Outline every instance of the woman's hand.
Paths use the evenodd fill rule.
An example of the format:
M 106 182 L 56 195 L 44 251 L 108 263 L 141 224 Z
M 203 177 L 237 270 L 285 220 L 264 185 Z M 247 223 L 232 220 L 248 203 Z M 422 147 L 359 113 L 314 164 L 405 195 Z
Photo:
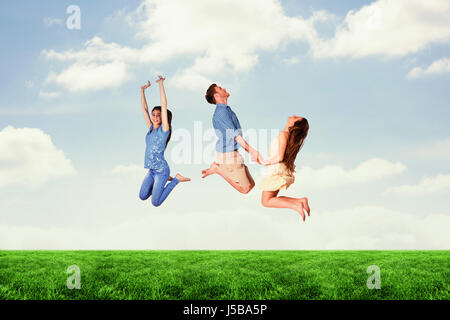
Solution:
M 261 157 L 258 162 L 259 164 L 267 166 L 267 165 L 271 165 L 272 164 L 269 160 L 265 160 Z
M 257 162 L 259 164 L 265 165 L 266 163 L 266 162 L 263 158 L 261 154 L 256 150 L 252 148 L 249 153 L 250 153 L 251 159 L 253 161 Z
M 158 75 L 158 80 L 155 81 L 159 84 L 162 84 L 164 82 L 165 78 L 160 75 Z
M 151 86 L 151 84 L 149 80 L 148 83 L 142 86 L 141 87 L 142 92 L 143 91 L 149 87 Z
M 256 160 L 258 164 L 263 165 L 268 165 L 271 163 L 267 160 L 264 160 L 261 154 L 259 153 L 258 152 L 258 156 Z

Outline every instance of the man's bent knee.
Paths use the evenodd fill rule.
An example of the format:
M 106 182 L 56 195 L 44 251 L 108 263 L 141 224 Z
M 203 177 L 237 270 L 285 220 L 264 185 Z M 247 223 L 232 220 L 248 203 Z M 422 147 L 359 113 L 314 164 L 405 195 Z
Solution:
M 244 194 L 247 194 L 253 189 L 254 185 L 252 185 L 245 187 L 241 187 L 239 191 Z

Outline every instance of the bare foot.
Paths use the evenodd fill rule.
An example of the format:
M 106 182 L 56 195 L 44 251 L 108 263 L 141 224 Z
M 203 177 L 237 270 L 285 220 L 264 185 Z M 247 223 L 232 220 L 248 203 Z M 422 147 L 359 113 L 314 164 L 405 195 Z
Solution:
M 179 182 L 186 182 L 191 180 L 192 179 L 183 176 L 177 173 L 175 177 L 177 179 L 178 179 Z
M 213 162 L 210 167 L 210 168 L 203 170 L 202 169 L 202 174 L 203 174 L 202 178 L 204 178 L 212 174 L 217 173 L 219 167 L 218 163 L 214 162 Z
M 310 216 L 310 208 L 308 203 L 308 199 L 305 197 L 300 199 L 302 202 L 304 207 L 307 212 L 308 216 Z
M 302 202 L 300 198 L 298 202 L 295 206 L 294 209 L 298 212 L 299 212 L 302 217 L 303 222 L 305 222 L 305 217 L 303 201 Z

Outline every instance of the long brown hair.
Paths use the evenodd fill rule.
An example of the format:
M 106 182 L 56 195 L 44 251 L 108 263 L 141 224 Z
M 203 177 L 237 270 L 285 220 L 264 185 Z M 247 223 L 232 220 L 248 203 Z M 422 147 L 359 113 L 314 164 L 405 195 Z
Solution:
M 172 129 L 172 124 L 171 126 L 172 119 L 172 115 L 171 111 L 167 109 L 168 116 L 169 128 L 169 134 L 166 143 L 166 147 L 171 137 Z M 161 106 L 156 106 L 152 109 L 152 113 L 155 110 L 159 110 L 161 113 Z
M 303 145 L 305 139 L 308 133 L 309 128 L 309 124 L 306 118 L 304 118 L 295 122 L 293 126 L 289 127 L 288 132 L 289 133 L 286 147 L 283 160 L 289 171 L 291 174 L 296 171 L 293 169 L 295 168 L 294 163 L 297 155 Z

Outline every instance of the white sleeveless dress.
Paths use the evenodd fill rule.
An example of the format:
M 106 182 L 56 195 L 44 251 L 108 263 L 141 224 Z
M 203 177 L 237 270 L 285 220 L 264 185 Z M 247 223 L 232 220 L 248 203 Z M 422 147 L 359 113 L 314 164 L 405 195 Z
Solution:
M 294 174 L 290 174 L 288 169 L 284 162 L 278 163 L 266 166 L 267 172 L 260 184 L 258 189 L 265 191 L 273 191 L 280 190 L 283 188 L 287 189 L 295 180 Z M 269 153 L 269 159 L 276 155 L 278 151 L 278 137 L 271 142 Z

